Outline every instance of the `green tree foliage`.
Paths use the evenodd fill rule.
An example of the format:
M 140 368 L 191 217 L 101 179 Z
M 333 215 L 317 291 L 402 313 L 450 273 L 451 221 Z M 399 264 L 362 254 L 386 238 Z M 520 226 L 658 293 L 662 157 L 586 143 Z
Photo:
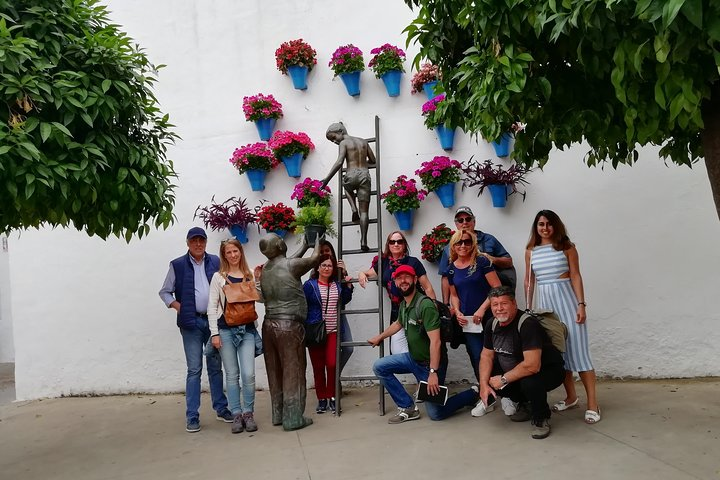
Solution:
M 109 23 L 106 9 L 95 0 L 0 0 L 0 231 L 42 226 L 72 226 L 106 239 L 111 234 L 129 240 L 135 233 L 141 237 L 149 232 L 151 224 L 166 227 L 173 222 L 174 187 L 170 180 L 176 176 L 172 163 L 166 157 L 166 148 L 176 138 L 151 89 L 156 69 L 137 46 L 115 25 Z
M 416 41 L 422 46 L 415 65 L 424 57 L 441 67 L 443 85 L 451 100 L 443 103 L 450 122 L 494 141 L 516 121 L 528 122 L 526 132 L 516 137 L 514 156 L 521 163 L 545 165 L 551 147 L 562 148 L 584 140 L 591 146 L 584 159 L 589 166 L 609 161 L 614 166 L 633 163 L 638 157 L 637 147 L 645 145 L 661 145 L 661 157 L 689 166 L 704 155 L 718 211 L 720 216 L 720 2 L 713 0 L 405 0 L 418 16 L 407 28 L 408 42 Z

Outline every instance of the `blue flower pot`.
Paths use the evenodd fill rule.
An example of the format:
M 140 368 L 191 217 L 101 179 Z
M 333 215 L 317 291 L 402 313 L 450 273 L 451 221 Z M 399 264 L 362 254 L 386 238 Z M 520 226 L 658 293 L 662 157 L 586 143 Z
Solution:
M 239 225 L 232 225 L 229 229 L 232 236 L 236 238 L 240 243 L 248 243 L 247 233 L 246 232 L 246 228 Z
M 440 200 L 443 207 L 448 208 L 453 207 L 455 203 L 455 183 L 451 182 L 440 186 L 435 191 Z
M 267 174 L 267 170 L 255 169 L 251 169 L 246 171 L 246 175 L 250 182 L 252 191 L 263 191 L 265 188 L 264 182 Z
M 301 152 L 285 157 L 280 158 L 285 166 L 287 173 L 290 177 L 299 178 L 301 175 L 301 166 L 303 159 L 303 154 L 304 153 Z
M 288 75 L 291 77 L 294 88 L 300 90 L 307 90 L 307 77 L 309 69 L 305 66 L 292 65 L 287 67 Z
M 398 211 L 393 214 L 395 217 L 398 224 L 399 229 L 403 231 L 407 231 L 412 230 L 413 226 L 413 219 L 415 210 L 406 210 L 402 211 Z
M 509 194 L 509 185 L 505 185 L 493 184 L 486 187 L 490 190 L 493 206 L 493 207 L 498 208 L 505 208 L 507 201 L 507 197 Z
M 260 119 L 255 121 L 256 126 L 259 136 L 262 141 L 267 141 L 271 138 L 276 122 L 276 118 L 268 118 L 264 119 Z
M 510 133 L 504 133 L 501 138 L 499 142 L 492 142 L 492 144 L 498 157 L 508 157 L 510 150 L 510 141 L 512 137 Z
M 439 125 L 435 127 L 436 132 L 442 148 L 447 151 L 451 151 L 454 144 L 455 128 L 447 128 L 443 125 Z
M 423 85 L 423 89 L 426 95 L 428 100 L 432 100 L 436 95 L 435 92 L 435 88 L 438 83 L 437 81 L 432 81 L 424 84 Z
M 353 72 L 347 73 L 342 73 L 339 75 L 344 84 L 349 95 L 354 97 L 360 95 L 360 77 L 361 71 L 357 71 Z
M 390 97 L 396 97 L 400 95 L 400 84 L 402 73 L 400 70 L 391 70 L 382 75 L 381 78 Z
M 281 237 L 281 238 L 285 238 L 286 234 L 287 234 L 287 230 L 277 229 L 279 230 L 266 230 L 267 233 L 273 233 Z

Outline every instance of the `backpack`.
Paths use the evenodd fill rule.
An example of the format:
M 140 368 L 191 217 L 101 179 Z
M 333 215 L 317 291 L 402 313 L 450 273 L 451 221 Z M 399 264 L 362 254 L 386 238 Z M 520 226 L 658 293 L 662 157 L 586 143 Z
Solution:
M 552 310 L 537 310 L 535 311 L 527 310 L 521 316 L 518 322 L 518 334 L 526 319 L 531 317 L 537 320 L 542 327 L 549 338 L 553 346 L 562 353 L 566 353 L 566 340 L 568 336 L 568 330 L 566 326 Z M 494 317 L 492 327 L 493 333 L 496 327 L 500 323 L 498 319 Z
M 449 307 L 440 301 L 431 299 L 428 296 L 419 300 L 414 308 L 415 310 L 415 319 L 421 322 L 417 314 L 417 308 L 426 298 L 435 304 L 435 308 L 438 310 L 440 323 L 440 331 L 441 341 L 444 343 L 451 343 L 451 348 L 458 348 L 460 342 L 457 337 L 457 330 L 459 326 L 454 318 L 450 313 Z M 462 330 L 460 327 L 460 333 L 462 336 Z

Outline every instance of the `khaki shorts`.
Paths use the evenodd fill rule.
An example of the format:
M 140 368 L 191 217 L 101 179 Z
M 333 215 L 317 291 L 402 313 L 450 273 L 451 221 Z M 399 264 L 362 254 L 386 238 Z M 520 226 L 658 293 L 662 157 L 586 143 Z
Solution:
M 343 178 L 343 186 L 346 190 L 355 191 L 358 201 L 370 202 L 371 182 L 371 177 L 368 169 L 355 168 L 347 171 L 346 172 Z

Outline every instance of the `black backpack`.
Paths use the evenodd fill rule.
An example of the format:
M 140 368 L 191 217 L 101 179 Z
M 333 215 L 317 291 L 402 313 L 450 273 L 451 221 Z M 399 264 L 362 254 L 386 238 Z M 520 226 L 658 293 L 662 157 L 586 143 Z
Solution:
M 441 341 L 444 343 L 450 343 L 452 348 L 455 349 L 462 343 L 464 343 L 464 336 L 462 330 L 455 317 L 451 314 L 448 306 L 440 301 L 427 297 L 420 299 L 415 306 L 415 316 L 417 321 L 422 322 L 418 317 L 417 312 L 417 308 L 426 298 L 435 304 L 436 309 L 438 310 L 440 322 L 440 329 Z

